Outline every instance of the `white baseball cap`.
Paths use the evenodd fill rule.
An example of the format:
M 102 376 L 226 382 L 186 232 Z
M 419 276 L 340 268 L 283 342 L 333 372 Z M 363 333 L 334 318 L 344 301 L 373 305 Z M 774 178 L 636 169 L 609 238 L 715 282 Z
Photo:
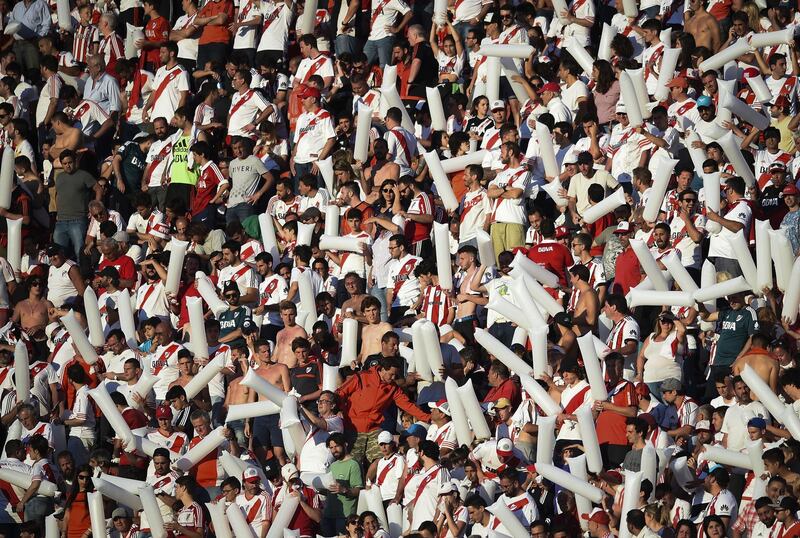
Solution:
M 287 482 L 292 479 L 299 477 L 299 472 L 297 467 L 292 463 L 287 463 L 282 467 L 281 472 L 282 478 Z
M 393 437 L 391 433 L 387 431 L 383 431 L 378 435 L 377 440 L 378 444 L 388 444 L 393 442 Z

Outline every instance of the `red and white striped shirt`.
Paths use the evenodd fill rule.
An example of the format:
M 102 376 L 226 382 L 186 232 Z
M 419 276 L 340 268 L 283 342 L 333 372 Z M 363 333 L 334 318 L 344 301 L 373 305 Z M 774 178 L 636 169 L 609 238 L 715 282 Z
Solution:
M 261 491 L 260 493 L 249 498 L 246 493 L 242 493 L 237 496 L 235 502 L 244 512 L 246 519 L 252 530 L 255 536 L 261 536 L 262 526 L 267 522 L 273 520 L 271 496 L 266 491 Z
M 90 25 L 79 25 L 75 31 L 72 52 L 75 61 L 81 63 L 86 63 L 91 52 L 92 46 L 100 42 L 100 35 L 97 27 Z
M 449 294 L 438 285 L 429 285 L 423 291 L 423 295 L 421 307 L 421 311 L 428 320 L 440 327 L 447 324 L 450 313 L 455 306 Z
M 124 44 L 121 38 L 115 33 L 111 33 L 101 39 L 98 49 L 98 53 L 103 55 L 107 71 L 112 72 L 118 58 L 124 58 Z

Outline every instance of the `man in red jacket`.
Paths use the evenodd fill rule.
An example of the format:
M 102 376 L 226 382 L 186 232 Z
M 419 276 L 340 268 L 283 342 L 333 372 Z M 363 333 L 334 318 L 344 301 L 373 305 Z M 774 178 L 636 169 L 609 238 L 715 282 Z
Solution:
M 414 404 L 396 383 L 396 379 L 400 371 L 399 357 L 381 357 L 377 366 L 352 376 L 337 391 L 338 401 L 343 402 L 342 411 L 345 423 L 345 432 L 351 432 L 351 438 L 347 440 L 352 443 L 352 457 L 361 464 L 366 456 L 366 467 L 382 455 L 377 440 L 384 418 L 384 411 L 393 403 L 419 420 L 430 422 L 430 416 Z M 353 440 L 352 431 L 356 434 Z

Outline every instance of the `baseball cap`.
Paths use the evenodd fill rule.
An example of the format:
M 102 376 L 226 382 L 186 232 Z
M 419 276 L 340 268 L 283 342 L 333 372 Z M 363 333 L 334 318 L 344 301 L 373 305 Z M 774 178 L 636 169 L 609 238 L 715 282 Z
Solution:
M 798 510 L 798 504 L 797 499 L 791 496 L 786 495 L 779 498 L 778 503 L 779 509 L 785 509 L 789 510 L 794 513 Z
M 393 437 L 391 433 L 387 431 L 382 431 L 378 436 L 377 441 L 379 445 L 382 444 L 388 444 L 393 442 Z
M 668 311 L 663 311 L 658 315 L 658 319 L 661 321 L 675 321 L 676 317 L 672 312 Z
M 125 507 L 118 507 L 113 510 L 112 515 L 112 520 L 116 518 L 132 518 L 133 516 L 131 510 Z
M 447 481 L 440 485 L 437 492 L 437 496 L 440 495 L 444 495 L 452 493 L 456 491 L 456 489 L 454 485 L 451 481 Z
M 309 97 L 314 97 L 317 99 L 321 99 L 321 91 L 314 87 L 304 84 L 298 87 L 297 91 L 299 99 L 305 99 Z
M 661 392 L 672 391 L 677 391 L 682 390 L 682 384 L 679 379 L 673 378 L 669 378 L 662 382 L 661 388 Z
M 752 417 L 747 423 L 747 428 L 752 427 L 763 430 L 766 429 L 767 424 L 764 418 L 760 417 Z
M 127 243 L 129 240 L 129 236 L 127 232 L 123 230 L 121 230 L 116 232 L 113 236 L 114 240 L 120 243 Z
M 603 510 L 599 508 L 595 508 L 588 514 L 582 514 L 581 517 L 582 519 L 593 522 L 603 525 L 608 525 L 610 522 L 610 518 L 608 514 Z
M 513 453 L 513 444 L 511 440 L 507 438 L 502 438 L 497 441 L 496 448 L 496 452 L 498 456 L 503 457 L 510 457 Z
M 260 478 L 258 473 L 256 469 L 252 467 L 249 467 L 244 470 L 243 477 L 243 481 L 253 483 L 258 482 Z
M 578 162 L 577 159 L 577 155 L 576 155 L 572 152 L 568 152 L 564 158 L 563 163 L 564 165 L 571 164 L 575 164 Z
M 427 432 L 425 428 L 419 424 L 412 424 L 408 429 L 403 432 L 404 435 L 409 436 L 414 436 L 423 439 L 427 436 Z
M 560 93 L 561 89 L 560 89 L 559 85 L 554 82 L 549 82 L 545 84 L 544 84 L 541 89 L 542 92 L 547 92 Z
M 782 108 L 784 108 L 790 106 L 790 103 L 787 97 L 783 95 L 780 95 L 776 98 L 775 98 L 773 102 L 771 102 L 769 106 L 778 106 Z
M 567 312 L 558 312 L 552 319 L 558 324 L 570 328 L 573 326 L 572 315 Z
M 165 418 L 166 419 L 173 419 L 173 413 L 171 407 L 167 405 L 160 405 L 156 410 L 156 418 L 159 419 Z
M 239 292 L 239 290 L 238 285 L 232 280 L 225 283 L 223 289 L 223 293 L 234 292 L 232 291 Z
M 667 85 L 668 88 L 681 88 L 685 89 L 688 88 L 688 82 L 685 77 L 679 76 L 681 77 L 676 77 L 671 80 Z
M 444 399 L 441 399 L 436 402 L 429 403 L 428 405 L 430 409 L 436 409 L 448 416 L 452 416 L 450 411 L 448 402 Z
M 570 233 L 566 227 L 564 226 L 558 226 L 555 231 L 555 235 L 556 239 L 559 239 L 566 238 L 570 237 Z
M 273 459 L 266 462 L 263 467 L 266 479 L 272 479 L 277 478 L 280 474 L 278 462 Z
M 792 195 L 796 196 L 800 194 L 800 190 L 798 190 L 796 186 L 792 184 L 789 184 L 784 187 L 782 191 L 783 196 L 784 195 Z
M 505 109 L 505 102 L 501 100 L 496 100 L 491 102 L 491 111 L 497 110 L 500 109 Z
M 706 95 L 702 95 L 697 99 L 696 103 L 698 108 L 709 108 L 713 107 L 713 103 L 711 97 L 710 97 Z
M 626 108 L 625 104 L 620 101 L 616 104 L 615 109 L 615 113 L 622 114 L 627 114 Z
M 769 165 L 769 170 L 772 171 L 786 171 L 786 164 L 780 161 L 775 161 Z
M 288 482 L 294 478 L 299 477 L 299 472 L 296 466 L 292 463 L 286 463 L 281 469 L 281 475 L 284 480 Z
M 509 399 L 507 398 L 500 398 L 495 402 L 494 407 L 496 409 L 503 409 L 509 407 L 511 407 L 511 403 Z
M 702 420 L 697 422 L 694 428 L 695 433 L 702 432 L 711 432 L 712 430 L 711 426 L 710 421 L 706 420 Z
M 141 131 L 134 135 L 132 139 L 135 140 L 139 140 L 147 138 L 150 136 L 147 132 Z
M 627 234 L 631 233 L 631 225 L 629 221 L 623 221 L 618 224 L 616 230 L 615 228 L 614 234 L 620 235 Z
M 624 481 L 622 474 L 619 471 L 612 470 L 599 473 L 600 478 L 608 483 L 617 485 L 623 483 Z

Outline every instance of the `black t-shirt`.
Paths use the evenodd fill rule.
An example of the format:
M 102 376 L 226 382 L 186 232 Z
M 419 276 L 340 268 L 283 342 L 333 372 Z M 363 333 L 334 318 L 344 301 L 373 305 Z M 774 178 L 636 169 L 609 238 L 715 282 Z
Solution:
M 290 369 L 290 374 L 291 386 L 302 396 L 315 392 L 320 389 L 321 379 L 318 359 L 312 357 L 310 362 L 305 366 L 300 366 Z
M 783 218 L 788 212 L 788 208 L 784 202 L 782 194 L 783 187 L 779 187 L 772 185 L 768 185 L 762 192 L 759 198 L 758 203 L 762 211 L 763 217 L 769 219 L 771 226 L 775 229 L 779 228 Z
M 435 87 L 438 83 L 438 64 L 430 46 L 427 42 L 416 44 L 412 51 L 412 61 L 417 58 L 422 62 L 418 73 L 415 79 L 414 83 L 409 84 L 408 95 L 424 98 L 426 97 L 426 87 Z

